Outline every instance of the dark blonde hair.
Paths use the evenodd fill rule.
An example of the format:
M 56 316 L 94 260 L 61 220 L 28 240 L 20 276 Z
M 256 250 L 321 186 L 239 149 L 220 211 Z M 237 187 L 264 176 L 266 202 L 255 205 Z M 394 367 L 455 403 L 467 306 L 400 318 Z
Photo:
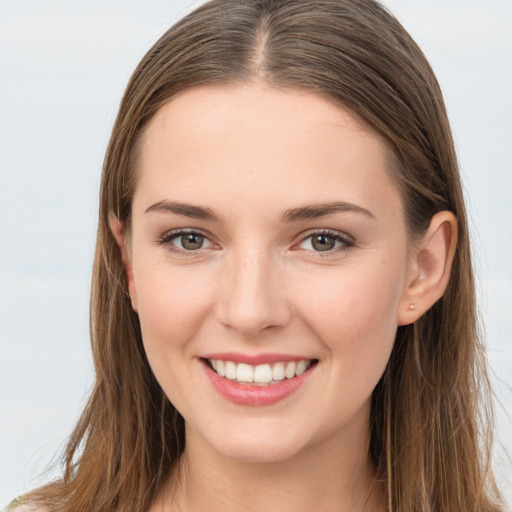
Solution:
M 91 397 L 71 437 L 66 451 L 64 479 L 33 493 L 31 498 L 56 511 L 146 511 L 179 459 L 185 445 L 184 420 L 168 400 L 154 378 L 144 352 L 137 314 L 132 310 L 121 253 L 109 228 L 109 216 L 113 214 L 128 225 L 136 183 L 138 144 L 149 120 L 164 103 L 181 91 L 199 85 L 242 84 L 257 80 L 278 88 L 299 88 L 314 92 L 352 111 L 388 144 L 394 157 L 390 167 L 402 192 L 409 232 L 421 237 L 435 213 L 446 209 L 456 214 L 460 235 L 448 287 L 443 297 L 414 324 L 398 328 L 395 344 L 386 370 L 373 393 L 370 423 L 371 435 L 370 454 L 380 480 L 386 485 L 389 512 L 442 512 L 497 511 L 499 497 L 489 468 L 491 411 L 483 351 L 477 332 L 474 286 L 466 215 L 454 147 L 441 91 L 427 59 L 397 20 L 375 0 L 212 0 L 181 20 L 160 38 L 139 64 L 128 84 L 112 134 L 103 167 L 98 234 L 91 297 L 91 332 L 96 378 Z

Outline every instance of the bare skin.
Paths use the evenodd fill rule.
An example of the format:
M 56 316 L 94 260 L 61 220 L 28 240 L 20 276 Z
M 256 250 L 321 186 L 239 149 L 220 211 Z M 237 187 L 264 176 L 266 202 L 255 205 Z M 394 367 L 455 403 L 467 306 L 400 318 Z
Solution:
M 150 122 L 144 136 L 130 232 L 114 217 L 111 226 L 126 260 L 132 305 L 139 315 L 146 354 L 158 382 L 186 421 L 186 449 L 180 464 L 181 476 L 171 475 L 151 511 L 216 512 L 309 512 L 313 510 L 345 512 L 383 512 L 386 498 L 368 456 L 370 397 L 387 364 L 398 325 L 412 323 L 442 295 L 448 279 L 456 238 L 456 219 L 447 211 L 433 217 L 429 231 L 420 242 L 408 239 L 400 191 L 388 170 L 389 153 L 384 143 L 346 110 L 305 91 L 271 89 L 258 83 L 245 86 L 205 87 L 187 90 L 164 105 Z M 210 383 L 213 370 L 208 360 L 211 353 L 236 354 L 218 358 L 269 357 L 278 353 L 312 362 L 308 376 L 296 391 L 272 404 L 256 406 L 227 399 Z

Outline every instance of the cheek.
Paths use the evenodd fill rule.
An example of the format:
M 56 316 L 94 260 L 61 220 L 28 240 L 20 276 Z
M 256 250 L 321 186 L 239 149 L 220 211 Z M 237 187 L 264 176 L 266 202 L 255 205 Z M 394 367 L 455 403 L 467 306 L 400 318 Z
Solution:
M 382 373 L 389 357 L 395 338 L 397 327 L 396 319 L 400 296 L 399 277 L 393 279 L 389 273 L 386 277 L 381 273 L 374 274 L 368 272 L 340 272 L 338 276 L 333 276 L 322 286 L 307 286 L 307 282 L 301 281 L 306 285 L 296 292 L 302 297 L 298 307 L 304 320 L 321 343 L 331 359 L 344 375 L 362 375 L 375 373 L 374 379 Z
M 167 264 L 158 262 L 153 265 L 144 265 L 139 269 L 135 268 L 135 285 L 137 293 L 139 317 L 144 345 L 149 359 L 163 362 L 167 359 L 172 363 L 172 354 L 179 350 L 189 350 L 188 342 L 193 339 L 202 324 L 207 310 L 207 306 L 211 301 L 211 283 L 200 277 L 197 271 L 180 269 L 173 269 Z
M 135 284 L 137 289 L 138 311 L 144 348 L 151 368 L 158 382 L 169 399 L 180 412 L 186 416 L 190 415 L 191 396 L 199 396 L 200 392 L 194 379 L 195 343 L 208 311 L 208 305 L 211 301 L 211 283 L 199 279 L 196 272 L 190 272 L 179 269 L 171 269 L 168 264 L 144 265 L 139 272 L 135 269 Z

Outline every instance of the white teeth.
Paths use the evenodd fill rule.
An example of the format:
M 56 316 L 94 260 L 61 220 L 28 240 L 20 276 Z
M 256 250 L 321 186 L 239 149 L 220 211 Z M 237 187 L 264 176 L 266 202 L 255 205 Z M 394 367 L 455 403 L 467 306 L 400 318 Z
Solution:
M 272 369 L 272 380 L 279 381 L 283 380 L 285 376 L 285 368 L 284 363 L 279 362 L 279 363 L 274 364 L 273 368 Z
M 228 379 L 235 380 L 237 377 L 237 366 L 234 362 L 230 361 L 226 361 L 225 364 L 225 377 Z
M 254 382 L 254 370 L 252 366 L 244 363 L 239 363 L 236 368 L 236 379 L 240 382 Z
M 306 361 L 299 361 L 297 365 L 296 372 L 295 372 L 297 376 L 301 375 L 307 368 Z
M 231 380 L 235 380 L 241 383 L 253 383 L 261 385 L 278 382 L 287 379 L 291 379 L 304 373 L 311 365 L 311 361 L 307 360 L 284 362 L 279 362 L 272 364 L 263 364 L 254 366 L 244 363 L 236 363 L 232 361 L 217 360 L 211 359 L 209 361 L 213 369 L 220 377 L 224 377 Z
M 285 374 L 286 378 L 290 379 L 294 377 L 295 375 L 296 367 L 296 363 L 294 362 L 289 362 L 286 367 L 285 372 Z
M 272 373 L 272 369 L 269 364 L 263 364 L 255 367 L 254 373 L 254 377 L 253 381 L 257 383 L 267 383 L 272 381 L 273 377 Z

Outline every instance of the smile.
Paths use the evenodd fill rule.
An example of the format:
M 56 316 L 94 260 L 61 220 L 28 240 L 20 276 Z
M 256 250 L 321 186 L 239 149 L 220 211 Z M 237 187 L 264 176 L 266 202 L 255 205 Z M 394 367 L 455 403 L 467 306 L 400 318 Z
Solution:
M 206 376 L 215 390 L 228 400 L 238 405 L 249 406 L 268 406 L 279 402 L 292 395 L 309 381 L 318 364 L 318 359 L 302 359 L 296 358 L 292 361 L 287 361 L 285 355 L 281 361 L 275 355 L 264 362 L 260 356 L 256 362 L 260 364 L 249 364 L 249 362 L 238 362 L 225 358 L 211 357 L 201 358 L 202 363 Z M 240 356 L 236 359 L 252 359 L 248 357 L 244 358 Z
M 237 363 L 233 361 L 226 361 L 218 359 L 207 359 L 208 362 L 214 372 L 221 377 L 235 381 L 241 384 L 255 384 L 261 386 L 276 384 L 286 379 L 292 379 L 301 375 L 313 364 L 314 360 L 306 360 L 260 364 L 256 366 L 244 363 Z

